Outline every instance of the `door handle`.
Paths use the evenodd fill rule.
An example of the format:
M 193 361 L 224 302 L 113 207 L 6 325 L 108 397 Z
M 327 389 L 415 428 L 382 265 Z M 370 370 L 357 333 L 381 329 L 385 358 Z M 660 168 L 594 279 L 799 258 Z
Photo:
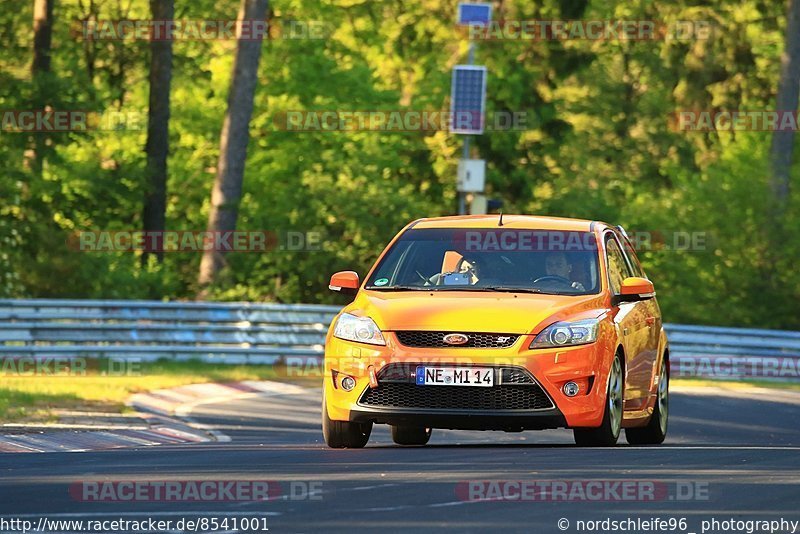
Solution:
M 649 326 L 653 326 L 655 323 L 656 318 L 654 317 L 647 317 L 645 320 L 646 324 Z

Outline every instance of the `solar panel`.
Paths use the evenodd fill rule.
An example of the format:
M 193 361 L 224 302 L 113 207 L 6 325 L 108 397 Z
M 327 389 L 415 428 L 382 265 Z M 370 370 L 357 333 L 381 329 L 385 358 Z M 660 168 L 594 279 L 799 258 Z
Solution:
M 468 25 L 487 26 L 491 19 L 492 7 L 490 4 L 476 3 L 459 3 L 458 10 L 458 25 Z
M 463 65 L 456 65 L 452 71 L 451 102 L 450 106 L 451 116 L 450 132 L 461 134 L 482 134 L 484 127 L 484 116 L 487 70 L 485 66 Z

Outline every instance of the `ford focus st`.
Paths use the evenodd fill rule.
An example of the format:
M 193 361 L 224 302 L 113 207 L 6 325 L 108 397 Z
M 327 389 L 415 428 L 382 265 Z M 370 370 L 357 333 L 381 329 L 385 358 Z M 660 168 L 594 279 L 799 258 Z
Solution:
M 425 445 L 434 428 L 513 431 L 572 428 L 576 444 L 584 446 L 611 446 L 617 443 L 622 428 L 630 444 L 659 444 L 666 438 L 668 418 L 669 351 L 652 282 L 648 280 L 623 229 L 599 222 L 543 217 L 485 215 L 423 219 L 410 223 L 391 242 L 362 282 L 354 271 L 334 273 L 329 288 L 355 297 L 334 319 L 326 337 L 322 418 L 323 434 L 328 447 L 363 447 L 368 442 L 373 424 L 390 424 L 393 441 L 402 445 Z

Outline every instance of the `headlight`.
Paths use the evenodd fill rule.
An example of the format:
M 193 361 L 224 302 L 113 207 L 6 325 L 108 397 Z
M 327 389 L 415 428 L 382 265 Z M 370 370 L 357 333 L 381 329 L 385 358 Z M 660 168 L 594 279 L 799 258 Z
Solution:
M 568 346 L 585 344 L 595 342 L 597 334 L 600 318 L 569 322 L 557 322 L 547 327 L 538 334 L 530 346 L 531 349 Z
M 334 336 L 346 340 L 377 345 L 385 345 L 385 341 L 379 329 L 373 320 L 368 317 L 358 317 L 344 312 L 337 320 L 334 330 Z

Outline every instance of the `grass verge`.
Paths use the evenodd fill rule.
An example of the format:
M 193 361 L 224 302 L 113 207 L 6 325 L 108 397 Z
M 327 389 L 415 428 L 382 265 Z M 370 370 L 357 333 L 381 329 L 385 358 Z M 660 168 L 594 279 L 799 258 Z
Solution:
M 220 382 L 233 382 L 247 380 L 289 380 L 302 384 L 312 385 L 320 381 L 319 377 L 286 379 L 287 374 L 282 366 L 258 365 L 231 365 L 206 363 L 199 361 L 159 361 L 138 364 L 134 371 L 129 369 L 128 374 L 110 373 L 101 370 L 109 368 L 104 364 L 95 364 L 78 374 L 43 374 L 15 376 L 0 373 L 0 422 L 45 422 L 54 420 L 53 411 L 57 409 L 84 410 L 113 413 L 125 412 L 125 400 L 134 393 L 195 383 Z

